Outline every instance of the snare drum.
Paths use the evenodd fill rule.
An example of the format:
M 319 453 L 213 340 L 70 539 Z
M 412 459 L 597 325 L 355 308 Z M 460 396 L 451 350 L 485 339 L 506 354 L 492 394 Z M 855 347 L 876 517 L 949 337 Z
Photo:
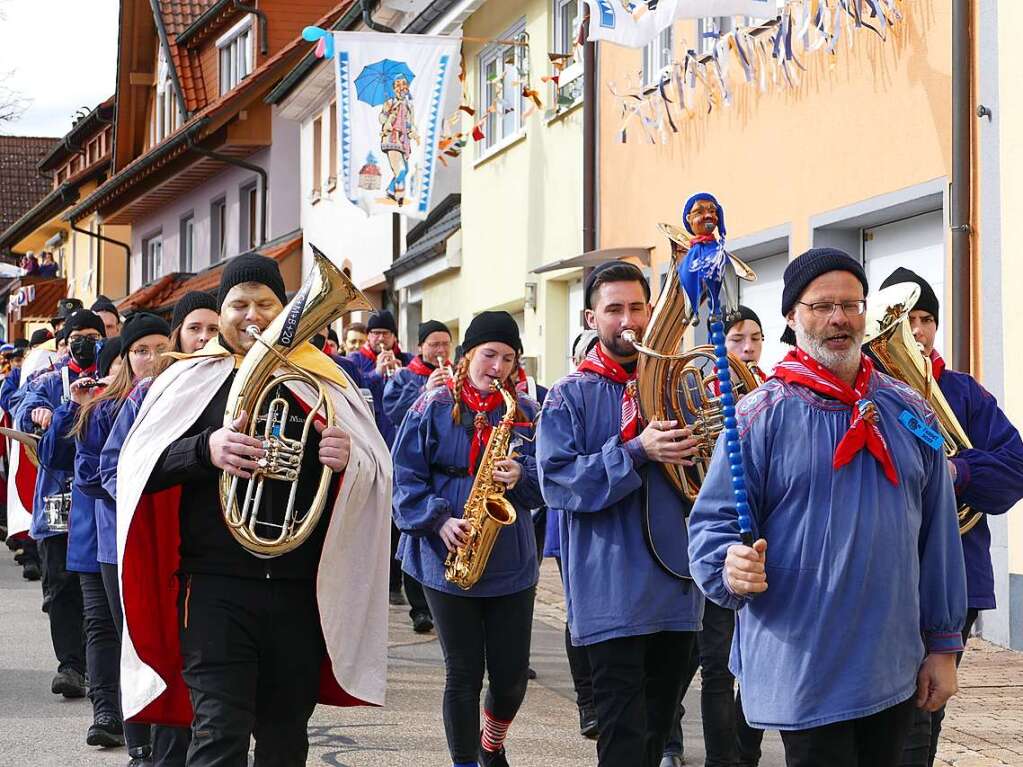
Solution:
M 69 517 L 71 509 L 71 493 L 67 492 L 44 497 L 44 515 L 50 532 L 58 533 L 67 532 L 69 525 Z

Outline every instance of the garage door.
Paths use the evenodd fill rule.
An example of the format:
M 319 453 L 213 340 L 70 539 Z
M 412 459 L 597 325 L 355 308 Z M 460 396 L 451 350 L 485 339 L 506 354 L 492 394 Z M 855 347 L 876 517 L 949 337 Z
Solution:
M 864 260 L 869 283 L 872 289 L 877 289 L 888 275 L 900 266 L 913 270 L 931 284 L 940 303 L 944 304 L 945 263 L 944 218 L 940 210 L 869 229 L 864 230 Z
M 779 341 L 785 327 L 785 321 L 780 312 L 781 306 L 784 271 L 788 262 L 788 254 L 783 252 L 748 262 L 757 275 L 756 282 L 751 283 L 739 281 L 739 301 L 757 313 L 763 324 L 765 339 L 761 361 L 761 366 L 764 371 L 770 373 L 774 366 L 788 351 L 790 347 Z

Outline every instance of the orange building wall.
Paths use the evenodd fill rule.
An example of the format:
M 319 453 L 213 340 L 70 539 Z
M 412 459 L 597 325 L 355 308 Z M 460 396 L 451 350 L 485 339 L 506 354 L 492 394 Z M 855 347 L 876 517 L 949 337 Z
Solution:
M 694 191 L 711 191 L 725 205 L 729 239 L 782 225 L 791 224 L 790 254 L 795 255 L 810 246 L 810 216 L 951 174 L 951 12 L 948 3 L 922 0 L 902 4 L 906 19 L 885 43 L 867 29 L 856 34 L 851 51 L 843 41 L 834 57 L 820 51 L 800 57 L 808 70 L 798 88 L 772 87 L 765 94 L 745 85 L 735 88 L 733 105 L 689 117 L 666 144 L 651 145 L 637 122 L 631 122 L 627 145 L 617 141 L 622 122 L 619 103 L 608 93 L 607 82 L 622 84 L 641 67 L 641 51 L 604 44 L 600 46 L 599 228 L 601 248 L 656 244 L 655 262 L 669 257 L 665 241 L 654 228 L 659 220 L 679 224 L 683 202 Z M 677 36 L 693 41 L 695 24 L 681 22 L 676 28 L 676 58 L 681 50 Z

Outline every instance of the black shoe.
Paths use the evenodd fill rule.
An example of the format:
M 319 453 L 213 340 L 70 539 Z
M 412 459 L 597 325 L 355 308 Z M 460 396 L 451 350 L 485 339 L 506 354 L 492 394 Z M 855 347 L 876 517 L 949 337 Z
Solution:
M 34 562 L 28 562 L 23 567 L 22 577 L 29 581 L 39 581 L 41 577 L 41 573 L 39 565 Z
M 599 729 L 597 717 L 594 709 L 588 706 L 579 709 L 580 720 L 580 731 L 582 736 L 589 739 L 594 740 L 598 737 Z
M 84 698 L 87 692 L 84 674 L 72 669 L 67 671 L 61 671 L 56 674 L 51 683 L 51 693 L 63 695 L 66 698 Z
M 108 748 L 124 746 L 125 742 L 122 723 L 114 716 L 107 714 L 101 714 L 95 717 L 93 725 L 89 728 L 86 739 L 87 745 Z
M 528 667 L 527 674 L 527 678 L 530 680 L 535 680 L 537 677 L 537 673 L 532 667 Z
M 152 764 L 152 751 L 151 746 L 148 745 L 129 749 L 128 753 L 130 758 L 127 767 L 143 767 Z
M 419 612 L 412 616 L 412 623 L 414 632 L 420 634 L 428 633 L 433 630 L 434 626 L 431 616 L 427 613 Z
M 507 755 L 503 745 L 500 750 L 496 752 L 487 751 L 481 746 L 479 752 L 479 763 L 480 767 L 510 767 L 507 759 Z
M 400 589 L 389 592 L 389 601 L 392 606 L 405 606 L 407 603 Z

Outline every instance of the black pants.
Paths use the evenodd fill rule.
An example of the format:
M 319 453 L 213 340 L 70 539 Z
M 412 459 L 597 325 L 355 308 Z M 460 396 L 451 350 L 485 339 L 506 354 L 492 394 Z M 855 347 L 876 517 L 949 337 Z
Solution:
M 906 701 L 870 716 L 799 731 L 782 731 L 781 736 L 785 750 L 787 767 L 898 767 L 904 742 L 911 725 L 915 703 L 912 697 Z
M 945 715 L 945 706 L 935 712 L 928 712 L 923 709 L 916 709 L 911 730 L 906 740 L 901 767 L 931 767 L 934 763 L 943 720 Z M 963 631 L 963 641 L 964 647 L 979 613 L 978 609 L 969 607 Z M 962 658 L 961 651 L 957 656 L 956 662 L 957 668 Z
M 736 695 L 733 676 L 728 665 L 735 623 L 735 612 L 721 607 L 708 600 L 705 604 L 702 631 L 697 634 L 697 648 L 694 655 L 701 672 L 701 708 L 706 756 L 706 767 L 731 767 L 736 763 L 744 767 L 757 764 L 761 756 L 762 731 L 749 726 L 742 711 L 741 696 Z M 682 755 L 681 702 L 680 716 L 675 719 L 664 753 Z M 687 682 L 681 692 L 683 696 L 688 686 Z
M 430 609 L 425 597 L 422 585 L 411 576 L 402 571 L 401 564 L 395 557 L 400 538 L 400 532 L 392 520 L 391 533 L 389 587 L 390 592 L 399 592 L 404 584 L 405 593 L 410 606 L 410 617 L 414 619 L 419 614 L 430 615 Z
M 152 726 L 142 724 L 125 722 L 124 729 L 127 747 L 133 749 L 151 745 L 153 749 L 153 757 L 154 767 L 184 767 L 190 735 L 190 728 L 178 727 Z M 100 563 L 102 582 L 115 629 L 118 645 L 118 658 L 120 651 L 120 641 L 123 634 L 123 615 L 119 592 L 120 588 L 116 564 Z
M 480 746 L 480 697 L 485 669 L 490 680 L 484 707 L 498 720 L 512 721 L 521 706 L 527 688 L 529 655 L 535 587 L 501 597 L 475 597 L 456 595 L 426 588 L 426 597 L 431 608 L 445 661 L 446 675 L 443 703 L 443 716 L 450 755 L 454 763 L 476 762 Z
M 569 627 L 566 622 L 565 629 L 565 646 L 574 688 L 576 693 L 577 705 L 579 710 L 594 708 L 592 679 L 588 653 L 585 647 L 577 647 L 572 644 Z M 562 562 L 560 557 L 555 558 L 560 576 L 562 572 Z
M 255 767 L 298 767 L 305 764 L 308 751 L 307 724 L 317 701 L 321 667 L 326 651 L 320 627 L 314 580 L 251 579 L 208 575 L 183 576 L 179 597 L 179 619 L 184 680 L 189 689 L 194 715 L 187 764 L 191 767 L 246 767 L 250 735 L 255 737 Z
M 679 694 L 695 640 L 695 632 L 660 632 L 654 634 L 614 639 L 587 646 L 592 676 L 594 699 L 600 731 L 597 746 L 599 767 L 657 767 L 674 718 L 678 710 Z
M 86 661 L 89 677 L 89 697 L 92 702 L 94 715 L 107 715 L 121 721 L 119 691 L 120 636 L 111 613 L 110 604 L 100 573 L 80 573 L 79 577 L 84 605 L 84 621 L 86 648 Z
M 86 671 L 84 632 L 84 612 L 82 592 L 78 573 L 67 572 L 66 565 L 68 535 L 64 534 L 46 538 L 37 542 L 42 566 L 42 584 L 44 604 L 44 611 L 48 613 L 52 645 L 58 661 L 58 671 L 75 670 L 84 675 Z

